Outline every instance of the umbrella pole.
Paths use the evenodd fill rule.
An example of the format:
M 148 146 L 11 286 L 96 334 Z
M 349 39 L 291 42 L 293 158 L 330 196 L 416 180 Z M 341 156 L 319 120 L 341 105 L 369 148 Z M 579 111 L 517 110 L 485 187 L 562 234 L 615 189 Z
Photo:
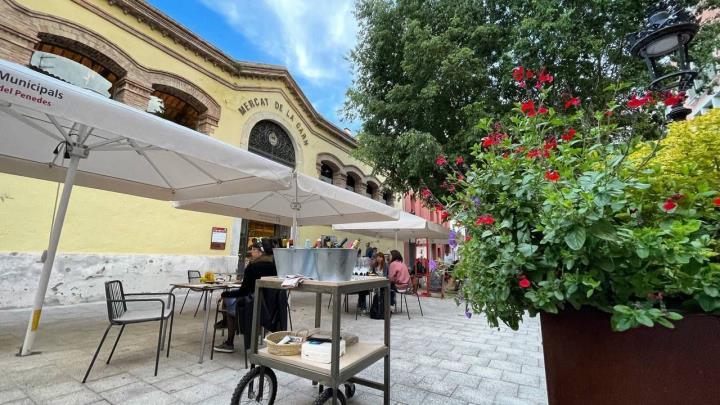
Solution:
M 395 234 L 395 248 L 397 251 L 398 247 L 398 232 L 396 229 Z
M 60 238 L 77 169 L 79 164 L 80 155 L 71 155 L 57 212 L 51 231 L 50 240 L 37 291 L 35 296 L 33 310 L 28 325 L 23 345 L 20 352 L 20 356 L 30 355 L 37 332 L 38 328 L 43 304 Z

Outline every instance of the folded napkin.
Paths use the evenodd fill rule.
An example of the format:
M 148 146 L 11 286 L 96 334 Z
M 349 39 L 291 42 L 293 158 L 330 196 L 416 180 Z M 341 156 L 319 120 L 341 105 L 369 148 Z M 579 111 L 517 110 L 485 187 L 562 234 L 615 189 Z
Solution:
M 281 285 L 283 289 L 284 288 L 295 288 L 299 286 L 304 280 L 311 279 L 302 275 L 286 275 Z

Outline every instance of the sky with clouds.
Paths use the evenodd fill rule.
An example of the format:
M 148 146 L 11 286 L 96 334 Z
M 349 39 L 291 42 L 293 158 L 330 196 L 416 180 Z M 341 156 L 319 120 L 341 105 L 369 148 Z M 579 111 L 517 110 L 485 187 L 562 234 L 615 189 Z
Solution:
M 357 25 L 353 15 L 353 0 L 149 0 L 152 4 L 237 60 L 283 65 L 287 67 L 315 108 L 326 118 L 341 128 L 348 127 L 356 133 L 360 126 L 359 122 L 347 122 L 342 120 L 340 110 L 344 102 L 345 92 L 352 82 L 352 72 L 347 57 L 356 42 Z

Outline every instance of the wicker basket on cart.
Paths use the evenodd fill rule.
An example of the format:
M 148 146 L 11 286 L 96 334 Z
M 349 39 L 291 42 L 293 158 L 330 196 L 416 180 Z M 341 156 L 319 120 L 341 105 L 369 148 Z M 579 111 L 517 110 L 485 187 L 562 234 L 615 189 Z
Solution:
M 306 330 L 294 331 L 284 331 L 274 332 L 267 335 L 264 340 L 270 355 L 287 356 L 299 355 L 301 352 L 302 344 L 307 338 L 309 332 Z M 302 337 L 302 342 L 297 343 L 277 344 L 286 336 Z

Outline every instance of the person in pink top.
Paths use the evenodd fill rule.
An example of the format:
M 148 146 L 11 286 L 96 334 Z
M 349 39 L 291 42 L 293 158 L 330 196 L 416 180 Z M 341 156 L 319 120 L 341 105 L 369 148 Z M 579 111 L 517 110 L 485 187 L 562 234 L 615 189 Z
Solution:
M 395 291 L 400 290 L 405 290 L 409 287 L 410 277 L 408 267 L 404 264 L 403 259 L 399 251 L 395 250 L 391 250 L 390 254 L 391 256 L 391 261 L 388 270 L 388 278 L 391 283 L 391 305 L 395 305 Z

